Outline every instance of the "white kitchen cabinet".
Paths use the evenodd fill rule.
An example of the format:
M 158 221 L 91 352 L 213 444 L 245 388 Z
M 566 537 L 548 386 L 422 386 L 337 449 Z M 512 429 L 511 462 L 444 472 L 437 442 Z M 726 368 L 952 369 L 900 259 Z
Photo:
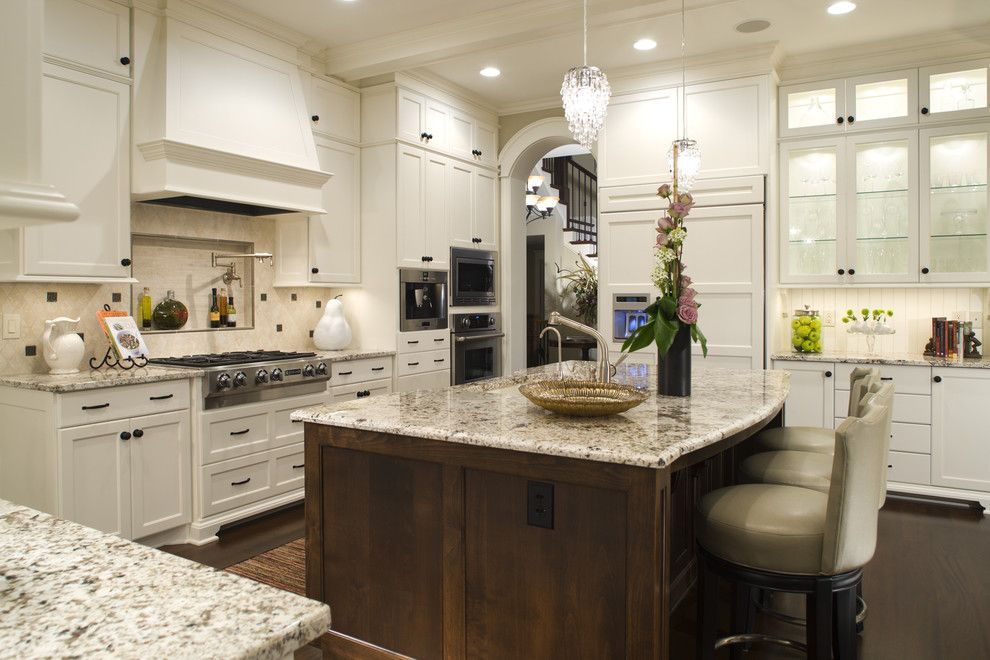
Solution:
M 652 184 L 669 178 L 666 155 L 673 140 L 678 137 L 677 133 L 679 106 L 679 93 L 677 87 L 655 91 L 613 96 L 610 102 L 603 132 L 599 137 L 597 154 L 598 162 L 599 188 L 647 183 Z
M 398 353 L 396 357 L 397 386 L 400 393 L 420 389 L 436 389 L 451 385 L 451 337 L 448 330 L 401 332 L 397 333 Z
M 780 121 L 779 136 L 784 137 L 839 132 L 843 131 L 845 120 L 845 84 L 843 80 L 835 79 L 779 87 L 779 100 L 778 104 Z
M 990 58 L 920 68 L 919 72 L 920 80 L 920 89 L 921 121 L 925 122 L 986 117 L 990 114 L 990 105 L 988 105 L 988 73 L 990 73 Z
M 456 247 L 495 250 L 497 246 L 497 178 L 493 172 L 482 167 L 468 165 L 455 161 L 451 161 L 450 168 L 448 213 L 450 218 L 449 246 Z
M 396 131 L 399 139 L 415 143 L 425 143 L 425 139 L 427 115 L 427 99 L 422 95 L 406 89 L 399 89 L 396 98 Z
M 700 178 L 731 177 L 768 174 L 770 170 L 771 145 L 770 96 L 770 83 L 767 76 L 756 76 L 687 86 L 683 99 L 687 124 L 686 135 L 697 140 L 702 150 Z M 666 161 L 666 149 L 657 157 Z
M 785 426 L 803 426 L 825 428 L 832 428 L 834 423 L 834 413 L 835 365 L 831 363 L 788 361 L 775 360 L 774 368 L 788 371 L 790 375 L 790 391 L 784 409 Z
M 52 64 L 44 64 L 43 69 L 42 94 L 42 177 L 53 184 L 80 208 L 80 216 L 71 223 L 26 228 L 20 232 L 20 241 L 10 242 L 0 260 L 5 266 L 1 277 L 8 280 L 65 281 L 87 281 L 126 280 L 130 273 L 129 88 L 126 84 Z
M 449 134 L 450 138 L 448 146 L 452 155 L 468 160 L 473 157 L 475 134 L 475 119 L 468 114 L 457 110 L 452 110 L 450 114 Z
M 477 153 L 472 152 L 472 156 L 479 162 L 489 166 L 495 166 L 497 162 L 498 143 L 497 142 L 497 128 L 492 125 L 476 120 L 474 124 L 474 128 L 473 132 L 474 136 L 473 145 Z
M 356 145 L 360 140 L 360 93 L 341 84 L 313 76 L 310 80 L 308 104 L 313 133 Z M 321 161 L 321 168 L 326 170 Z
M 43 52 L 48 56 L 63 60 L 102 72 L 120 76 L 130 76 L 130 11 L 127 6 L 108 0 L 45 0 Z
M 131 491 L 129 501 L 131 517 L 131 534 L 133 538 L 141 538 L 188 523 L 191 518 L 190 440 L 189 415 L 185 412 L 173 412 L 130 419 L 132 438 L 128 441 Z
M 423 201 L 424 207 L 423 214 L 426 236 L 426 254 L 429 258 L 427 267 L 445 270 L 449 267 L 449 222 L 450 210 L 448 206 L 448 171 L 450 167 L 450 159 L 431 153 L 425 157 L 423 179 L 424 184 Z
M 957 368 L 934 368 L 933 373 L 932 400 L 932 485 L 986 492 L 981 499 L 985 505 L 990 504 L 990 436 L 987 431 L 990 426 L 990 412 L 987 407 L 990 396 L 990 372 L 979 369 Z
M 317 151 L 322 169 L 333 174 L 324 186 L 322 204 L 329 213 L 316 216 L 279 218 L 276 223 L 275 287 L 331 286 L 355 284 L 361 282 L 360 162 L 360 148 L 343 143 L 317 138 Z
M 398 150 L 396 194 L 397 244 L 398 266 L 403 267 L 422 267 L 444 269 L 449 264 L 447 196 L 447 182 L 448 160 L 444 157 L 418 148 L 401 145 Z
M 330 401 L 336 403 L 348 402 L 374 396 L 381 396 L 392 392 L 392 380 L 383 379 L 381 380 L 376 380 L 337 386 L 330 388 Z
M 451 386 L 449 370 L 443 370 L 426 373 L 401 376 L 398 379 L 397 391 L 402 392 L 408 392 L 420 390 L 433 390 L 444 389 Z
M 424 129 L 427 134 L 426 143 L 433 149 L 444 151 L 450 149 L 449 123 L 451 110 L 447 105 L 431 99 L 427 99 L 425 111 Z
M 131 471 L 127 446 L 120 435 L 128 430 L 127 419 L 61 430 L 58 434 L 61 470 L 59 506 L 59 514 L 64 518 L 102 531 L 119 535 L 124 538 L 131 538 L 132 523 L 127 500 L 131 489 L 130 482 Z

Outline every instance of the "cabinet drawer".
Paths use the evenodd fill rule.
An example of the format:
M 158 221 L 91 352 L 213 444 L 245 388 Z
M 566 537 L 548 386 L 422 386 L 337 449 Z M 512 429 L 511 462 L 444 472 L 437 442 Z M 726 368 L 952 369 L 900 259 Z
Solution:
M 924 454 L 918 454 L 895 451 L 891 451 L 888 460 L 888 482 L 896 482 L 929 485 L 931 480 L 930 476 L 931 468 L 931 456 Z
M 392 377 L 392 359 L 390 355 L 386 357 L 331 363 L 331 378 L 330 383 L 331 387 Z
M 211 515 L 264 499 L 274 494 L 272 491 L 270 457 L 268 453 L 229 460 L 202 468 L 203 499 L 202 506 L 204 515 Z
M 450 355 L 449 350 L 439 350 L 413 354 L 407 354 L 398 357 L 398 372 L 399 376 L 403 376 L 447 369 L 450 367 Z
M 332 402 L 345 402 L 362 399 L 368 397 L 392 393 L 392 380 L 381 380 L 334 387 L 330 389 L 330 398 Z
M 914 424 L 929 425 L 931 421 L 931 396 L 895 393 L 894 400 L 893 421 Z M 834 394 L 835 399 L 834 406 L 834 411 L 844 413 L 848 411 L 848 405 L 850 394 L 849 390 L 837 390 Z
M 295 402 L 290 406 L 283 405 L 273 410 L 271 423 L 274 431 L 271 447 L 282 447 L 303 441 L 304 424 L 300 422 L 293 422 L 290 418 L 292 412 L 301 408 L 314 405 L 324 404 L 329 401 L 328 393 L 321 393 Z
M 267 413 L 259 413 L 247 416 L 239 416 L 233 419 L 225 419 L 209 422 L 205 438 L 203 460 L 204 464 L 246 455 L 269 448 L 269 419 Z
M 874 365 L 880 369 L 881 379 L 888 380 L 893 383 L 897 394 L 908 394 L 931 395 L 931 380 L 932 376 L 930 367 L 893 365 Z M 858 366 L 874 366 L 843 363 L 838 363 L 835 370 L 836 374 L 836 389 L 849 390 L 850 385 L 849 381 L 850 375 L 854 368 Z
M 274 476 L 273 483 L 274 493 L 281 493 L 303 487 L 305 474 L 304 465 L 304 443 L 299 443 L 273 452 L 274 460 Z
M 189 380 L 181 380 L 106 388 L 60 394 L 57 403 L 59 424 L 61 428 L 185 409 L 189 408 Z
M 891 426 L 890 450 L 895 451 L 927 454 L 931 454 L 931 433 L 932 429 L 931 425 L 893 422 Z M 836 418 L 835 423 L 836 428 L 840 425 L 844 418 Z
M 401 355 L 442 349 L 449 350 L 450 344 L 450 331 L 445 329 L 444 330 L 409 332 L 398 332 L 397 339 L 398 352 L 401 357 Z

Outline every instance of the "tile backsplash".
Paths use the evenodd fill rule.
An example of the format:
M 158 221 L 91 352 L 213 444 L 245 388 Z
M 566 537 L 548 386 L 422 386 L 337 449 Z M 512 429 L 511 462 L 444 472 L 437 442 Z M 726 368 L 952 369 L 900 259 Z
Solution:
M 70 284 L 0 283 L 0 313 L 21 315 L 21 338 L 0 340 L 0 369 L 5 373 L 42 373 L 48 370 L 42 356 L 41 341 L 45 320 L 63 316 L 81 319 L 76 329 L 83 334 L 88 353 L 102 357 L 108 344 L 94 314 L 105 304 L 134 313 L 127 302 L 137 298 L 144 286 L 150 287 L 155 304 L 161 298 L 166 282 L 174 279 L 175 265 L 162 258 L 149 270 L 135 265 L 134 273 L 141 281 L 136 284 Z M 245 280 L 243 288 L 234 287 L 240 313 L 249 309 L 240 296 L 251 295 L 254 309 L 253 329 L 147 334 L 146 341 L 153 356 L 252 349 L 306 350 L 313 348 L 310 333 L 323 313 L 323 303 L 338 292 L 327 288 L 276 289 L 273 285 L 275 271 L 267 265 L 255 263 L 253 284 Z M 274 252 L 276 219 L 255 218 L 134 203 L 132 207 L 132 230 L 135 234 L 202 239 L 206 246 L 210 240 L 249 243 L 259 252 Z M 218 288 L 224 286 L 220 280 L 224 270 L 217 268 L 215 274 Z M 208 251 L 204 268 L 209 269 Z M 112 302 L 116 296 L 124 302 Z M 28 355 L 35 346 L 36 355 Z
M 778 293 L 775 350 L 789 351 L 790 321 L 795 310 L 802 309 L 807 305 L 825 315 L 831 312 L 835 326 L 824 328 L 823 340 L 825 352 L 834 351 L 856 353 L 866 353 L 866 338 L 861 335 L 849 335 L 841 320 L 848 308 L 858 312 L 863 308 L 893 310 L 895 315 L 888 321 L 895 330 L 895 335 L 878 336 L 876 347 L 879 354 L 908 353 L 921 353 L 931 333 L 931 318 L 940 316 L 952 319 L 973 320 L 977 336 L 983 341 L 989 289 L 979 288 L 867 288 L 859 289 L 824 288 L 820 289 L 781 289 Z M 787 318 L 781 317 L 781 312 L 786 312 Z

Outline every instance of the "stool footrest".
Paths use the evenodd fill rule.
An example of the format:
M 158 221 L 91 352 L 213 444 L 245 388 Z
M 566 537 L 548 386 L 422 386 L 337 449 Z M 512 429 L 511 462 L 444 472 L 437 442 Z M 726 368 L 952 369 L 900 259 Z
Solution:
M 715 650 L 736 644 L 765 643 L 770 643 L 795 649 L 803 652 L 807 652 L 807 646 L 803 643 L 788 639 L 765 634 L 753 633 L 726 636 L 716 641 Z
M 761 612 L 767 615 L 783 622 L 795 625 L 802 626 L 806 626 L 806 619 L 799 617 L 793 616 L 777 611 L 763 603 L 760 599 L 754 597 L 752 600 L 755 607 Z M 857 596 L 857 602 L 856 625 L 862 624 L 865 620 L 867 615 L 867 605 L 863 597 Z

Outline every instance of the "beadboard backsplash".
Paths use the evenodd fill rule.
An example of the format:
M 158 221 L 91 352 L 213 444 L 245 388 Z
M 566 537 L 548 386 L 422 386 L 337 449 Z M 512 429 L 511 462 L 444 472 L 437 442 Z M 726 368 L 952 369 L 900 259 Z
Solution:
M 986 317 L 988 289 L 978 288 L 867 288 L 859 289 L 825 288 L 821 289 L 782 289 L 778 290 L 775 349 L 789 352 L 790 322 L 795 310 L 803 309 L 805 305 L 820 312 L 824 320 L 830 312 L 835 324 L 831 327 L 823 327 L 824 350 L 854 353 L 866 353 L 866 340 L 863 335 L 849 335 L 841 320 L 849 308 L 858 313 L 863 308 L 893 310 L 895 315 L 888 321 L 897 332 L 893 335 L 878 336 L 876 346 L 879 354 L 904 353 L 922 353 L 930 334 L 932 316 L 973 321 L 978 337 L 983 340 L 983 328 Z M 788 316 L 784 319 L 780 312 L 785 312 Z
M 41 341 L 45 320 L 63 316 L 81 319 L 76 329 L 83 334 L 88 353 L 102 356 L 108 345 L 94 315 L 105 303 L 115 309 L 138 312 L 129 306 L 144 286 L 150 286 L 157 304 L 162 282 L 169 280 L 169 260 L 163 257 L 150 272 L 136 267 L 135 272 L 143 281 L 137 284 L 64 284 L 0 283 L 0 313 L 19 314 L 21 318 L 21 338 L 0 341 L 0 369 L 5 373 L 41 373 L 48 370 L 42 356 Z M 254 329 L 148 334 L 145 339 L 153 356 L 162 356 L 250 349 L 312 350 L 310 333 L 323 313 L 323 305 L 338 292 L 326 288 L 274 289 L 274 270 L 266 264 L 254 264 L 254 283 L 246 282 L 234 295 L 251 295 L 254 311 Z M 132 232 L 142 234 L 252 243 L 257 252 L 274 252 L 276 219 L 255 218 L 134 203 L 131 209 Z M 239 311 L 251 308 L 239 302 Z M 224 270 L 217 268 L 217 283 Z

